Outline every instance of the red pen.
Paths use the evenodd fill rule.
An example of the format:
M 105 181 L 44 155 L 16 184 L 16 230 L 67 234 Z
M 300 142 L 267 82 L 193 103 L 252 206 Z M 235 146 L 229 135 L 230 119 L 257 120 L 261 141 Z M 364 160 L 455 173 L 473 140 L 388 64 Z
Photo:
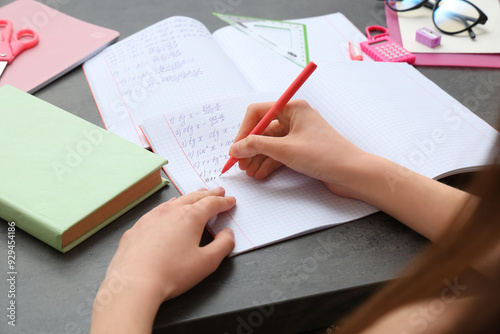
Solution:
M 260 135 L 269 125 L 276 117 L 279 112 L 283 109 L 293 96 L 309 77 L 315 70 L 317 66 L 314 62 L 310 62 L 302 71 L 280 98 L 273 105 L 261 120 L 250 133 L 249 135 Z M 231 156 L 224 166 L 220 175 L 221 175 L 228 171 L 239 159 L 232 157 Z

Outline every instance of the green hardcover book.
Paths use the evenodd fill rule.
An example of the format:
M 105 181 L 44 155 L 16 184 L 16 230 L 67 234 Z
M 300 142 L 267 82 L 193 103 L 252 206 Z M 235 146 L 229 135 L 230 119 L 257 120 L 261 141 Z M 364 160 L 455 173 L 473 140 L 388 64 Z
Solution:
M 0 89 L 0 217 L 9 222 L 13 222 L 20 228 L 62 252 L 66 252 L 164 186 L 168 182 L 161 177 L 161 166 L 168 162 L 164 159 L 101 128 L 7 84 Z

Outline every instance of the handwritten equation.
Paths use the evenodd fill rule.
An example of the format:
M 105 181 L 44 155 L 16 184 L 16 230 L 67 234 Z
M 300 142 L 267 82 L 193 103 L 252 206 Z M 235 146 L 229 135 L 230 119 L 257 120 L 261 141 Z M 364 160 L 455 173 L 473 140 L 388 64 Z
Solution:
M 187 158 L 197 173 L 205 182 L 209 182 L 218 177 L 224 165 L 229 158 L 228 151 L 241 124 L 234 121 L 231 116 L 224 113 L 224 109 L 221 103 L 204 104 L 201 108 L 187 112 L 181 112 L 165 117 L 179 145 Z

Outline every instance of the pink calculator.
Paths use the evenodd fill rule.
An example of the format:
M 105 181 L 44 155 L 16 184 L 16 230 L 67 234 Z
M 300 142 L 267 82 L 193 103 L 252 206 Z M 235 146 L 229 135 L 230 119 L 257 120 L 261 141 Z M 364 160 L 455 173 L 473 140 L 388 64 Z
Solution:
M 361 49 L 373 59 L 376 61 L 387 62 L 406 62 L 412 64 L 416 59 L 415 55 L 404 48 L 388 36 L 388 31 L 385 27 L 379 26 L 370 26 L 366 28 L 366 33 L 368 40 L 360 43 Z M 375 35 L 376 36 L 371 36 L 372 31 L 379 31 L 383 32 Z

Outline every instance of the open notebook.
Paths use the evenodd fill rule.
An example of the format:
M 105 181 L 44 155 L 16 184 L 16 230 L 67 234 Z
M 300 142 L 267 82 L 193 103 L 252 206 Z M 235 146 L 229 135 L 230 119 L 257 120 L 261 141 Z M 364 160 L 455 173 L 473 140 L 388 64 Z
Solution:
M 487 162 L 490 151 L 498 132 L 406 63 L 337 62 L 320 65 L 295 96 L 308 100 L 338 131 L 363 150 L 385 157 L 421 174 L 434 178 L 476 169 Z M 204 187 L 224 186 L 228 195 L 237 197 L 237 206 L 229 212 L 208 223 L 208 230 L 213 234 L 227 227 L 233 228 L 236 236 L 236 246 L 233 255 L 306 233 L 356 219 L 378 211 L 365 203 L 333 195 L 319 182 L 283 167 L 265 180 L 257 181 L 235 167 L 219 178 L 219 174 L 228 157 L 227 153 L 249 103 L 261 101 L 276 100 L 281 93 L 254 93 L 234 98 L 214 98 L 174 112 L 168 112 L 143 122 L 142 128 L 155 152 L 170 161 L 163 169 L 182 194 Z M 149 100 L 150 108 L 162 110 L 163 98 Z M 400 181 L 397 175 L 387 175 L 388 185 Z M 289 83 L 283 83 L 280 92 L 284 91 Z
M 213 235 L 225 227 L 232 227 L 236 236 L 234 255 L 298 235 L 358 218 L 377 211 L 365 203 L 337 197 L 328 192 L 321 183 L 283 168 L 264 181 L 255 181 L 234 167 L 220 178 L 219 174 L 228 157 L 227 153 L 249 103 L 277 99 L 303 69 L 232 27 L 225 27 L 212 34 L 198 21 L 184 17 L 171 17 L 145 29 L 108 48 L 102 53 L 85 63 L 84 69 L 104 122 L 108 130 L 144 147 L 150 146 L 139 126 L 145 132 L 154 151 L 170 161 L 164 169 L 182 194 L 204 187 L 224 186 L 228 194 L 237 197 L 237 207 L 208 223 L 208 229 Z M 329 122 L 349 139 L 364 150 L 386 157 L 422 174 L 435 178 L 483 165 L 497 132 L 409 65 L 401 64 L 348 61 L 347 43 L 364 37 L 341 13 L 292 21 L 306 24 L 310 59 L 319 66 L 295 96 L 306 99 L 326 117 Z
M 257 91 L 279 91 L 290 84 L 302 68 L 230 26 L 218 30 L 212 35 L 203 24 L 193 19 L 185 17 L 171 17 L 155 24 L 111 46 L 84 64 L 84 70 L 106 129 L 146 148 L 148 144 L 139 128 L 143 120 L 159 114 L 216 98 L 225 98 Z M 339 13 L 317 17 L 295 20 L 294 22 L 306 24 L 309 56 L 318 65 L 333 61 L 348 61 L 348 42 L 366 39 L 353 24 Z M 163 100 L 160 106 L 151 103 L 152 100 Z

